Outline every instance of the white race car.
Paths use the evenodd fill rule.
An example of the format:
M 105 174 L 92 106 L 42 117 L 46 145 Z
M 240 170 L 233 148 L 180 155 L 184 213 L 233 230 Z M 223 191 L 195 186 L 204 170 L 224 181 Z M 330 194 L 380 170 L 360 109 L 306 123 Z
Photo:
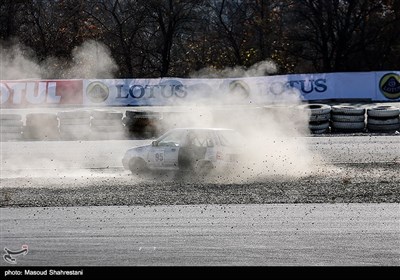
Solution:
M 149 145 L 131 148 L 125 154 L 122 160 L 123 165 L 125 169 L 129 170 L 134 174 L 140 174 L 150 170 L 192 171 L 196 173 L 205 175 L 214 169 L 218 170 L 231 167 L 239 161 L 240 151 L 243 141 L 241 136 L 236 130 L 220 128 L 177 128 L 167 132 L 154 141 Z

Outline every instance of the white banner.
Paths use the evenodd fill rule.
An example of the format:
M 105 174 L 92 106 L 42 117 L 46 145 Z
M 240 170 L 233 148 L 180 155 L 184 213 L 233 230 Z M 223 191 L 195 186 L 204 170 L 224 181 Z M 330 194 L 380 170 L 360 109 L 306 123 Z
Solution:
M 288 102 L 300 99 L 305 101 L 320 100 L 357 100 L 384 101 L 400 101 L 400 78 L 399 71 L 387 72 L 326 73 L 318 74 L 302 74 L 222 79 L 194 79 L 172 78 L 148 79 L 120 79 L 98 80 L 84 80 L 83 89 L 84 94 L 83 101 L 84 105 L 135 106 L 141 106 L 184 105 L 190 103 L 210 105 L 243 104 L 265 104 L 283 101 Z
M 301 74 L 219 79 L 195 79 L 173 78 L 145 79 L 102 79 L 74 80 L 0 81 L 0 108 L 42 107 L 66 105 L 91 106 L 146 106 L 207 105 L 227 105 L 266 104 L 282 102 L 290 103 L 292 101 L 345 100 L 388 101 L 395 102 L 400 101 L 400 71 L 383 71 L 379 72 L 325 73 L 315 74 Z
M 84 104 L 89 105 L 137 106 L 184 105 L 190 103 L 210 105 L 243 104 L 260 104 L 284 101 L 288 102 L 300 99 L 306 100 L 335 98 L 334 81 L 328 74 L 315 74 L 311 75 L 287 75 L 260 77 L 253 77 L 229 79 L 184 79 L 180 78 L 146 79 L 84 80 Z

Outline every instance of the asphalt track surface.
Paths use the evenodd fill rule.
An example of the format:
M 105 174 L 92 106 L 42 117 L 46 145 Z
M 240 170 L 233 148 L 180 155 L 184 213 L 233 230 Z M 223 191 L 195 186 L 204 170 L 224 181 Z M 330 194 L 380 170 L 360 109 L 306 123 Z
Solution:
M 322 170 L 325 164 L 336 166 L 344 172 L 298 182 L 286 182 L 289 186 L 288 193 L 276 200 L 256 194 L 248 199 L 236 200 L 236 194 L 259 186 L 250 184 L 244 190 L 232 185 L 232 195 L 221 185 L 210 186 L 215 192 L 210 198 L 212 203 L 205 203 L 200 196 L 208 185 L 202 187 L 187 185 L 187 195 L 193 199 L 186 202 L 182 193 L 171 202 L 162 197 L 160 201 L 138 200 L 124 200 L 136 187 L 118 196 L 119 190 L 126 190 L 132 179 L 127 171 L 122 170 L 120 160 L 126 149 L 149 141 L 74 141 L 66 143 L 56 142 L 6 142 L 1 145 L 1 246 L 17 251 L 24 244 L 29 245 L 29 254 L 17 257 L 17 266 L 53 265 L 70 266 L 93 265 L 97 266 L 178 265 L 357 265 L 399 266 L 400 262 L 400 223 L 399 192 L 400 136 L 374 136 L 338 137 L 312 137 L 306 138 L 311 148 L 323 155 Z M 318 197 L 317 193 L 301 197 L 302 193 L 294 193 L 294 189 L 311 188 L 315 184 L 322 189 L 323 200 L 301 202 L 303 198 Z M 92 180 L 100 186 L 96 194 L 98 200 L 104 195 L 103 204 L 88 202 L 89 190 L 95 192 L 94 184 L 82 187 L 82 178 L 87 179 L 93 176 Z M 335 200 L 326 198 L 327 188 L 336 181 L 336 188 L 346 185 L 344 196 Z M 366 196 L 370 196 L 371 202 L 357 196 L 345 200 L 351 187 L 367 189 Z M 77 192 L 84 197 L 77 197 L 71 205 L 64 200 L 54 203 L 60 189 L 67 190 L 66 195 L 73 197 Z M 165 187 L 146 182 L 146 188 L 161 188 L 162 193 L 158 195 L 168 197 L 167 191 L 175 189 L 175 185 Z M 60 144 L 69 145 L 68 149 L 60 149 Z M 28 203 L 33 200 L 39 201 L 37 206 Z M 2 259 L 1 266 L 9 265 Z M 59 176 L 64 176 L 65 180 L 58 180 Z M 30 191 L 24 197 L 24 190 Z M 300 200 L 293 200 L 297 195 Z
M 227 266 L 279 266 L 283 265 L 338 266 L 358 265 L 363 266 L 388 266 L 399 265 L 400 248 L 399 229 L 399 204 L 264 204 L 262 205 L 191 205 L 142 207 L 138 206 L 79 207 L 53 208 L 35 208 L 1 209 L 1 246 L 13 250 L 20 249 L 23 244 L 28 245 L 29 251 L 27 255 L 16 256 L 17 262 L 16 266 Z

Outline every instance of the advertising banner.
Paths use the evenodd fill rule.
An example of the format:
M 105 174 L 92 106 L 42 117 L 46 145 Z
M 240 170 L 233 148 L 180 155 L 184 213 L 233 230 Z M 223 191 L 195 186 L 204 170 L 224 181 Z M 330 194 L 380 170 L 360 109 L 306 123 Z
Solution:
M 284 101 L 300 100 L 359 99 L 375 99 L 375 73 L 344 73 L 283 75 L 224 79 L 189 79 L 175 78 L 153 79 L 99 80 L 84 80 L 84 104 L 89 105 L 132 106 L 142 106 L 183 105 L 188 103 L 205 104 L 265 104 Z
M 400 101 L 400 71 L 393 71 L 389 72 L 375 72 L 375 90 L 376 94 L 375 99 L 377 101 Z
M 0 100 L 1 108 L 13 108 L 36 107 L 56 106 L 63 105 L 82 105 L 83 97 L 82 88 L 83 80 L 39 80 L 41 81 L 29 80 L 26 81 L 22 80 L 8 81 L 0 80 Z
M 34 80 L 0 81 L 0 100 L 1 108 L 11 108 L 61 106 L 158 106 L 199 105 L 229 105 L 264 104 L 295 101 L 332 100 L 356 100 L 383 101 L 400 101 L 400 71 L 382 71 L 380 72 L 324 73 L 312 74 L 302 74 L 216 79 L 155 78 L 151 79 L 96 79 L 74 80 Z

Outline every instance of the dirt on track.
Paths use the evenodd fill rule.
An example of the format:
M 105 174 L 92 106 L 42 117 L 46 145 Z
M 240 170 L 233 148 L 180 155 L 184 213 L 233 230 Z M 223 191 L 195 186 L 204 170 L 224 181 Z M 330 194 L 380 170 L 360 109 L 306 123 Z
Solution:
M 118 205 L 179 205 L 202 204 L 257 204 L 280 203 L 400 203 L 400 180 L 398 163 L 365 163 L 363 164 L 347 164 L 335 165 L 333 169 L 322 166 L 320 171 L 314 175 L 310 175 L 297 178 L 281 176 L 273 176 L 252 182 L 226 182 L 177 177 L 170 177 L 166 175 L 154 175 L 139 179 L 135 178 L 127 172 L 119 170 L 95 170 L 76 176 L 59 176 L 5 178 L 1 179 L 0 207 L 44 207 Z

